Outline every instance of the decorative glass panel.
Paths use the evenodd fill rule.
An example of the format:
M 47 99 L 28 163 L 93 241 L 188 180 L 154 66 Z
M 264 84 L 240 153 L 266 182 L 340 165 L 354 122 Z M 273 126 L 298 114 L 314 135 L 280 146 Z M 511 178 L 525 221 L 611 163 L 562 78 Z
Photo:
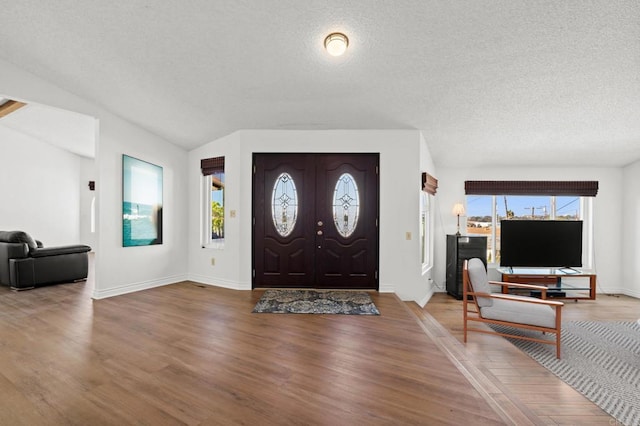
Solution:
M 298 212 L 298 199 L 295 184 L 291 176 L 287 173 L 281 173 L 275 181 L 272 193 L 272 218 L 277 232 L 283 237 L 290 235 L 294 228 L 296 223 Z
M 339 233 L 346 238 L 352 235 L 357 225 L 359 214 L 359 191 L 352 175 L 348 173 L 343 173 L 337 181 L 334 192 L 333 207 L 334 223 Z

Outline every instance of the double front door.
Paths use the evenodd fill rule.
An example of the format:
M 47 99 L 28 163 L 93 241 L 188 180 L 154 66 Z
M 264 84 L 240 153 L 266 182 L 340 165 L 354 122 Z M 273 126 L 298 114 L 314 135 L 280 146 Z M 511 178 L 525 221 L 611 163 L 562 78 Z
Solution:
M 253 201 L 253 287 L 327 288 L 338 289 L 378 289 L 378 218 L 379 202 L 378 179 L 379 154 L 295 154 L 254 154 Z

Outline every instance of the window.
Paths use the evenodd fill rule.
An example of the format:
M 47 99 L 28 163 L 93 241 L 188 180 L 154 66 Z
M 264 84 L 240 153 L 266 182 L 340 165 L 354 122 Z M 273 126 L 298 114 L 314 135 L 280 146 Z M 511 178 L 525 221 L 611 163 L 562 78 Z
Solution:
M 430 266 L 431 254 L 431 214 L 430 210 L 431 206 L 430 199 L 431 196 L 425 192 L 421 192 L 420 213 L 420 234 L 421 256 L 421 262 L 423 266 L 423 270 Z
M 298 197 L 294 179 L 287 173 L 281 173 L 275 181 L 272 193 L 272 219 L 277 232 L 283 237 L 289 236 L 293 230 L 296 224 L 298 215 Z
M 422 270 L 424 275 L 432 264 L 433 243 L 432 220 L 431 208 L 432 208 L 431 198 L 435 196 L 438 188 L 438 180 L 434 177 L 423 171 L 421 178 L 422 178 L 421 184 L 420 217 L 420 242 Z
M 465 181 L 465 189 L 467 205 L 467 235 L 484 235 L 488 237 L 488 247 L 487 260 L 491 263 L 500 263 L 500 220 L 522 219 L 545 220 L 583 220 L 584 231 L 583 252 L 589 254 L 586 260 L 587 268 L 591 263 L 592 243 L 591 220 L 591 201 L 597 194 L 599 185 L 598 181 Z
M 215 157 L 201 160 L 201 166 L 203 177 L 203 186 L 204 190 L 203 197 L 204 203 L 203 222 L 203 247 L 220 248 L 224 248 L 225 226 L 225 210 L 224 206 L 225 196 L 225 184 L 224 157 Z
M 467 235 L 487 236 L 487 263 L 500 263 L 500 221 L 524 219 L 535 220 L 576 220 L 583 219 L 582 208 L 583 203 L 591 199 L 587 197 L 572 196 L 504 195 L 467 195 L 466 199 L 467 207 Z
M 348 173 L 344 173 L 338 179 L 335 186 L 332 206 L 333 210 L 334 223 L 338 232 L 344 237 L 347 238 L 352 235 L 357 225 L 360 211 L 359 196 L 359 191 L 356 182 L 352 175 Z
M 211 240 L 224 240 L 224 218 L 225 214 L 224 207 L 224 172 L 216 173 L 210 176 L 211 184 Z

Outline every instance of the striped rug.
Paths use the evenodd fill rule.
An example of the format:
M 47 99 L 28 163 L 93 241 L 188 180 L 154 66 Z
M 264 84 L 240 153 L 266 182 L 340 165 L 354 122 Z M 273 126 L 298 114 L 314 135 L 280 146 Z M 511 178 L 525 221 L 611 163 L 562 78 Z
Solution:
M 555 346 L 514 339 L 509 339 L 513 344 L 582 394 L 624 425 L 640 425 L 640 325 L 636 322 L 611 322 L 577 321 L 564 323 L 562 329 L 562 357 L 559 361 L 555 356 Z M 509 327 L 491 326 L 495 329 L 513 334 L 529 334 L 529 332 Z

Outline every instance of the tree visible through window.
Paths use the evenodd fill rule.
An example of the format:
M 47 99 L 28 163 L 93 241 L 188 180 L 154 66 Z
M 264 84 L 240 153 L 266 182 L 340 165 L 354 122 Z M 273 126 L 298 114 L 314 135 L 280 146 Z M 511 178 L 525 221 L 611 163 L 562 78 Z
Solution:
M 203 215 L 204 222 L 202 225 L 203 230 L 202 243 L 203 247 L 223 248 L 225 233 L 225 211 L 224 207 L 225 193 L 225 157 L 214 157 L 201 160 L 201 166 L 204 188 L 203 201 L 204 210 Z
M 211 175 L 211 240 L 224 239 L 224 218 L 225 214 L 224 209 L 224 171 Z

